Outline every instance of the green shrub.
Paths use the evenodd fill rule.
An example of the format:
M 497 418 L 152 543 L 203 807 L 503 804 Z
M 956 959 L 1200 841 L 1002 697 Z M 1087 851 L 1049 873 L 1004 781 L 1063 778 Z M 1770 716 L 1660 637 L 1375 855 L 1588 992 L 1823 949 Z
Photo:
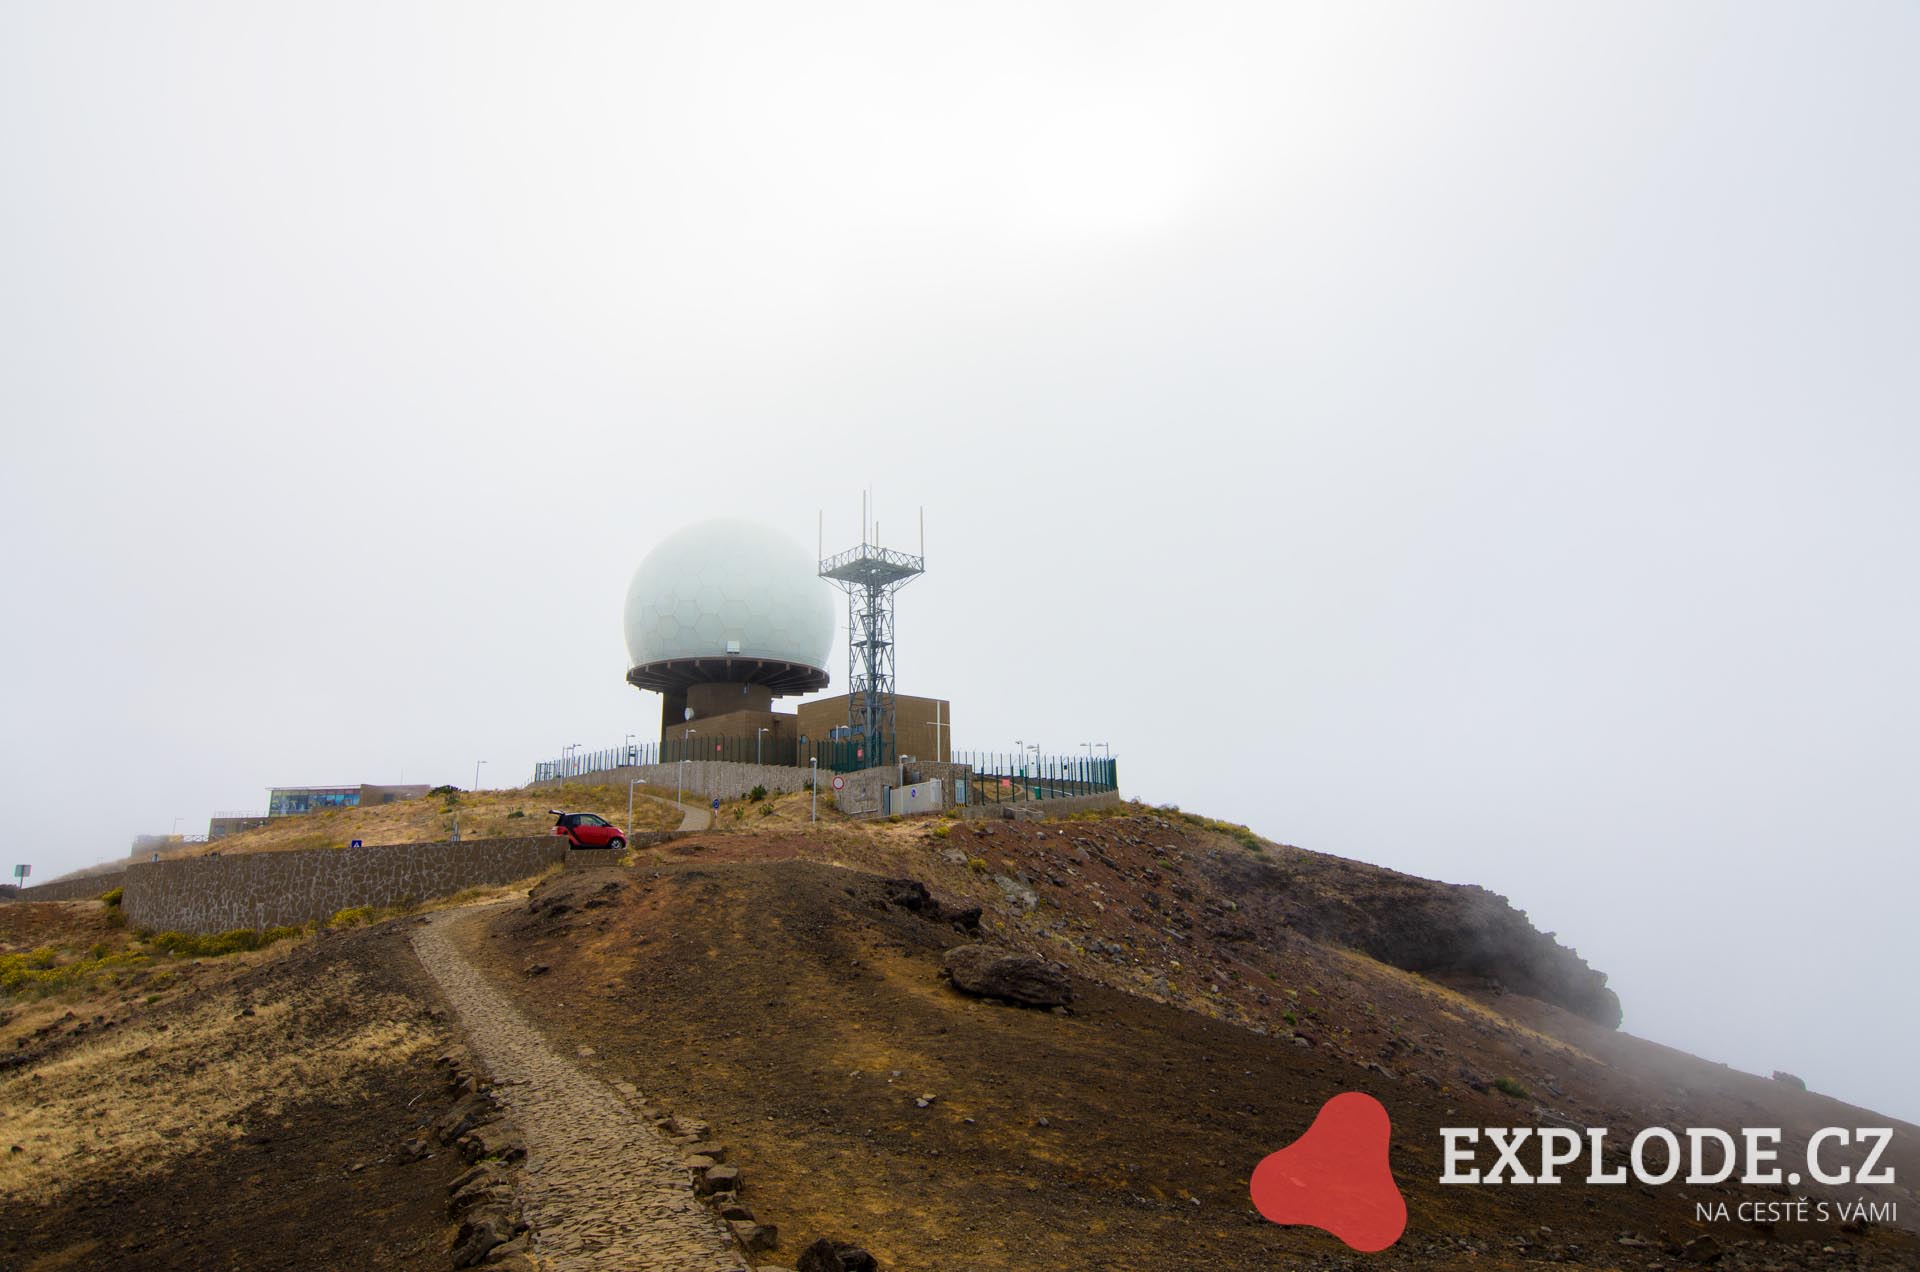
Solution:
M 1530 1099 L 1530 1092 L 1521 1084 L 1509 1076 L 1502 1076 L 1495 1079 L 1493 1083 L 1494 1088 L 1511 1097 L 1521 1099 Z
M 304 927 L 275 926 L 263 929 L 241 928 L 214 934 L 191 934 L 174 931 L 161 932 L 151 938 L 149 943 L 178 957 L 215 957 L 261 949 L 280 941 L 305 934 Z
M 943 823 L 934 827 L 931 832 L 932 836 L 938 839 L 945 839 L 949 837 L 951 832 L 951 826 Z
M 461 793 L 460 788 L 449 784 L 432 787 L 428 792 L 429 796 L 456 796 Z
M 516 809 L 507 815 L 507 819 L 520 819 L 526 816 L 524 810 Z
M 71 988 L 89 989 L 101 979 L 116 979 L 121 971 L 148 962 L 148 956 L 134 951 L 108 952 L 104 943 L 95 946 L 84 956 L 65 963 L 59 962 L 59 952 L 50 945 L 22 953 L 0 954 L 0 992 L 12 997 L 35 997 Z
M 976 856 L 969 859 L 967 863 L 968 868 L 973 872 L 977 874 L 985 874 L 988 869 L 988 864 L 984 859 Z
M 776 810 L 771 803 L 762 805 L 759 811 L 759 815 L 763 817 L 769 817 L 775 814 Z
M 751 802 L 759 802 L 765 800 L 768 794 L 767 788 L 763 785 L 756 785 L 750 791 L 748 797 Z
M 343 909 L 334 913 L 327 921 L 327 926 L 331 928 L 350 928 L 362 926 L 372 921 L 375 908 L 368 906 L 362 906 Z
M 122 905 L 124 891 L 124 887 L 117 887 L 101 895 L 100 900 L 110 908 L 118 908 Z

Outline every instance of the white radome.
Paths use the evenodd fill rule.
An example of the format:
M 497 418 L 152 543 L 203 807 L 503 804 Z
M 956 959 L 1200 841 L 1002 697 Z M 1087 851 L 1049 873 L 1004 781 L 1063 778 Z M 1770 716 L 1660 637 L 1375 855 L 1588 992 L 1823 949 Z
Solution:
M 766 526 L 739 519 L 720 519 L 690 525 L 665 538 L 641 563 L 629 584 L 624 611 L 625 634 L 631 667 L 667 659 L 726 656 L 729 642 L 737 642 L 739 656 L 778 659 L 824 670 L 834 632 L 834 609 L 828 584 L 817 577 L 817 565 L 797 542 Z

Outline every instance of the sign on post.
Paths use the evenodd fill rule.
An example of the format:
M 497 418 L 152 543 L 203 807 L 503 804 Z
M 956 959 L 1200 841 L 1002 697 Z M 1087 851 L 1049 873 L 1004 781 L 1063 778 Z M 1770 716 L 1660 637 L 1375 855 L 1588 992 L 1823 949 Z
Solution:
M 13 869 L 13 873 L 16 880 L 23 880 L 30 875 L 31 867 L 25 864 L 16 864 Z
M 843 776 L 836 775 L 832 780 L 831 784 L 833 789 L 837 791 L 845 788 L 845 780 Z

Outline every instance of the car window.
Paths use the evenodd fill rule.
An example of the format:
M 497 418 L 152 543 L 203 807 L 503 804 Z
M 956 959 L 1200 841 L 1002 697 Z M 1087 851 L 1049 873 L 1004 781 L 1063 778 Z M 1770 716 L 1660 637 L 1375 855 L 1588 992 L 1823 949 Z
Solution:
M 564 827 L 572 827 L 579 824 L 579 819 L 577 815 L 563 815 L 559 820 L 558 824 Z
M 581 816 L 579 824 L 589 826 L 596 826 L 603 827 L 609 825 L 604 819 L 596 815 L 589 814 Z

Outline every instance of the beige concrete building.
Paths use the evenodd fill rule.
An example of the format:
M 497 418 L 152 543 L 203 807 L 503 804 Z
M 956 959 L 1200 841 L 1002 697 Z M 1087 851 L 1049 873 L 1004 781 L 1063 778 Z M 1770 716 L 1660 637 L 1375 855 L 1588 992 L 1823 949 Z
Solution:
M 946 700 L 900 694 L 894 696 L 897 754 L 933 763 L 945 763 L 951 759 L 952 721 L 951 703 Z M 846 729 L 849 717 L 849 696 L 844 694 L 801 704 L 796 713 L 799 734 L 813 744 L 834 738 L 834 731 Z
M 821 766 L 844 770 L 862 766 L 855 757 L 861 741 L 849 736 L 849 697 L 841 695 L 801 704 L 794 713 L 773 711 L 772 697 L 763 686 L 734 683 L 689 686 L 681 724 L 666 729 L 660 751 L 661 762 L 705 761 L 806 767 L 816 757 Z M 897 694 L 895 701 L 896 740 L 877 748 L 881 763 L 895 763 L 901 755 L 937 764 L 951 759 L 951 705 L 947 700 Z

